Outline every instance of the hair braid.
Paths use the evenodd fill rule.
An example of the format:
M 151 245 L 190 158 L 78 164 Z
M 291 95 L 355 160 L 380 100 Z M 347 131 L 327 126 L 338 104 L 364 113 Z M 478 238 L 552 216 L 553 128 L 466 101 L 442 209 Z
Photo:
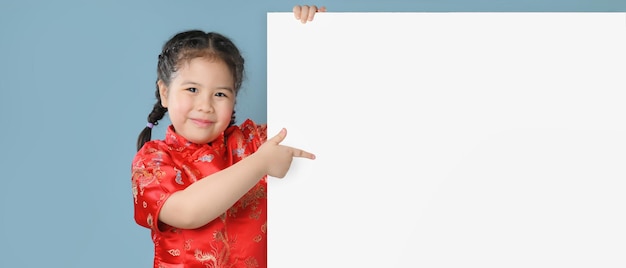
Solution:
M 153 106 L 153 108 L 147 118 L 148 123 L 152 124 L 152 126 L 158 125 L 158 121 L 162 119 L 167 111 L 167 108 L 162 106 L 159 92 L 158 85 L 156 90 L 155 95 L 157 100 Z M 151 126 L 146 126 L 139 135 L 137 143 L 137 150 L 139 151 L 143 145 L 147 142 L 151 140 L 151 136 L 152 128 Z

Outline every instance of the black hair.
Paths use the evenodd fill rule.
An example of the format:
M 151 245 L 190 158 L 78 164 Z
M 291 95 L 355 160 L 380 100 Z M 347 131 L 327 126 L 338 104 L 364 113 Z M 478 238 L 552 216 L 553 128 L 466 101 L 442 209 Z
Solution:
M 159 91 L 158 82 L 162 80 L 162 83 L 169 86 L 173 76 L 178 70 L 182 64 L 198 57 L 202 57 L 221 60 L 227 65 L 232 75 L 233 75 L 235 95 L 237 94 L 242 84 L 244 73 L 244 60 L 239 50 L 229 38 L 221 34 L 213 32 L 206 32 L 199 30 L 191 30 L 182 32 L 176 34 L 165 43 L 161 53 L 158 57 L 156 90 L 155 92 L 156 102 L 147 118 L 149 124 L 154 126 L 158 125 L 158 121 L 162 119 L 168 109 L 162 106 Z M 151 139 L 152 128 L 147 126 L 139 134 L 137 142 L 137 150 L 139 151 L 143 145 Z M 235 124 L 235 111 L 233 111 L 229 127 Z

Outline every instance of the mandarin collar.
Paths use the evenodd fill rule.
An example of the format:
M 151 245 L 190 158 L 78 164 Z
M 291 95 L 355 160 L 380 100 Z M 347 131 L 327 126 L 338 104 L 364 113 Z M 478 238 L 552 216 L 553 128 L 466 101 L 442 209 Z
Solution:
M 207 149 L 212 149 L 219 154 L 222 154 L 225 150 L 225 142 L 224 131 L 213 141 L 209 143 L 205 144 L 199 144 L 189 141 L 185 138 L 179 134 L 175 132 L 173 125 L 169 125 L 166 131 L 165 142 L 173 150 L 181 152 L 189 150 L 190 154 L 196 154 L 193 152 L 204 151 Z

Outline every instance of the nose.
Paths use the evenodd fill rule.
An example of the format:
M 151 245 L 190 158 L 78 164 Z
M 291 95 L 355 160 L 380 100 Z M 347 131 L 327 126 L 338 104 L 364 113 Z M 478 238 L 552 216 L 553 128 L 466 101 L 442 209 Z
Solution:
M 211 98 L 196 98 L 196 107 L 198 111 L 212 113 L 214 110 L 213 104 Z

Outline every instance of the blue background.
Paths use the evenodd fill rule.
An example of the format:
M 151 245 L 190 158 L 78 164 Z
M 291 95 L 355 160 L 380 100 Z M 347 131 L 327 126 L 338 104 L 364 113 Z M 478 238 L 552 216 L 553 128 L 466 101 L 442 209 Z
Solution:
M 314 4 L 327 6 L 330 12 L 433 12 L 448 11 L 479 12 L 545 11 L 550 12 L 577 11 L 626 12 L 626 0 L 510 0 L 430 0 L 396 1 L 364 0 L 304 2 L 283 0 L 265 1 L 164 1 L 160 0 L 112 1 L 32 1 L 2 0 L 0 6 L 0 181 L 0 267 L 150 267 L 152 260 L 152 244 L 148 232 L 134 223 L 129 171 L 137 136 L 146 123 L 146 118 L 154 101 L 157 56 L 163 43 L 176 32 L 193 28 L 221 32 L 232 38 L 246 58 L 247 76 L 239 98 L 237 112 L 239 120 L 250 118 L 260 123 L 266 123 L 266 12 L 290 12 L 294 4 Z M 153 133 L 153 138 L 161 138 L 169 121 L 165 120 Z

